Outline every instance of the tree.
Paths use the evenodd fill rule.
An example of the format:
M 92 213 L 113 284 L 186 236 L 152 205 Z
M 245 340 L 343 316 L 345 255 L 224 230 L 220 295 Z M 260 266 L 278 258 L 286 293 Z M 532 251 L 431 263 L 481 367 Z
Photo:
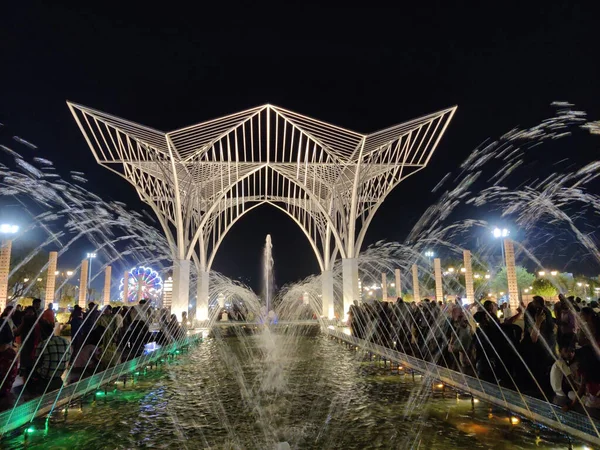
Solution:
M 532 285 L 536 278 L 534 274 L 530 273 L 523 267 L 518 266 L 516 267 L 517 285 L 520 290 L 527 288 Z M 507 279 L 506 268 L 502 268 L 501 272 L 498 272 L 492 281 L 491 286 L 492 290 L 496 292 L 508 292 L 508 283 Z
M 10 296 L 9 302 L 25 295 L 32 297 L 41 297 L 45 287 L 46 275 L 46 271 L 41 271 L 48 262 L 48 254 L 35 248 L 18 248 L 11 253 L 11 268 L 15 267 L 23 261 L 26 260 L 13 274 L 9 279 L 8 288 Z
M 59 308 L 67 308 L 76 304 L 76 300 L 73 296 L 63 295 L 59 300 Z
M 558 294 L 558 290 L 548 279 L 540 278 L 535 280 L 532 284 L 532 294 L 537 295 L 547 298 L 554 297 Z

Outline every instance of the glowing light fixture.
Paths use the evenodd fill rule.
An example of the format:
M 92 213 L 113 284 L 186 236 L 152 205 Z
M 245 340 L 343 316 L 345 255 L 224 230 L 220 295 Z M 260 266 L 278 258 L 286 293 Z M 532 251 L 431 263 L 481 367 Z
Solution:
M 6 224 L 0 224 L 0 233 L 5 234 L 15 234 L 19 231 L 19 227 L 18 225 Z
M 550 272 L 551 276 L 555 276 L 559 273 L 555 270 L 554 270 Z
M 512 416 L 510 418 L 510 423 L 513 425 L 518 425 L 520 423 L 520 419 L 518 417 Z
M 540 277 L 544 277 L 546 275 L 545 271 L 539 271 L 538 274 Z
M 467 268 L 463 267 L 460 269 L 461 273 L 466 273 L 466 269 Z
M 452 273 L 456 270 L 452 267 L 449 267 L 448 270 L 449 273 Z
M 496 227 L 496 228 L 493 229 L 492 233 L 495 239 L 496 238 L 503 238 L 508 237 L 510 233 L 508 229 L 504 228 L 501 229 Z

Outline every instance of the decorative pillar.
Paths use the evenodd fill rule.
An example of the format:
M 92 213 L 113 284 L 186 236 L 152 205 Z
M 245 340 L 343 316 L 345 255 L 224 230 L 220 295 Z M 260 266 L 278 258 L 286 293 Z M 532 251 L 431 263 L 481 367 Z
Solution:
M 465 282 L 467 302 L 470 304 L 475 303 L 474 284 L 472 267 L 471 256 L 471 252 L 468 250 L 463 250 L 463 254 L 465 273 Z
M 381 274 L 382 278 L 382 301 L 386 301 L 388 300 L 387 289 L 387 277 L 386 273 L 383 273 Z
M 349 309 L 353 302 L 360 299 L 360 294 L 358 282 L 358 260 L 355 258 L 342 258 L 343 284 L 343 314 L 341 318 L 344 322 L 347 322 Z
M 81 308 L 86 308 L 87 292 L 87 282 L 89 263 L 89 259 L 86 258 L 82 261 L 80 273 L 79 299 L 78 303 Z
M 416 264 L 413 264 L 412 267 L 413 289 L 413 293 L 414 301 L 416 302 L 420 301 L 419 281 L 418 274 L 418 268 Z
M 125 305 L 127 304 L 129 292 L 129 272 L 127 269 L 124 274 L 123 283 L 123 296 L 122 300 Z
M 442 270 L 441 267 L 441 258 L 434 258 L 434 273 L 435 281 L 436 297 L 436 301 L 444 301 L 443 294 Z
M 58 253 L 56 252 L 49 252 L 49 261 L 47 271 L 47 277 L 45 293 L 45 304 L 47 305 L 55 301 L 55 289 L 57 261 Z
M 172 283 L 173 285 L 172 277 L 168 277 L 166 281 L 164 281 L 163 285 L 163 289 L 162 308 L 167 308 L 165 309 L 169 310 L 171 309 L 172 301 Z
M 3 312 L 5 309 L 8 297 L 8 280 L 10 268 L 10 261 L 12 244 L 12 240 L 3 240 L 1 245 L 0 254 L 0 308 Z
M 182 312 L 189 312 L 189 292 L 190 270 L 190 261 L 185 259 L 181 260 L 173 260 L 173 285 L 172 298 L 171 313 L 176 315 L 179 320 L 181 320 Z
M 321 275 L 322 287 L 322 291 L 321 295 L 322 303 L 322 316 L 330 320 L 335 318 L 334 305 L 334 298 L 333 275 L 332 270 L 324 270 Z
M 196 306 L 196 319 L 199 321 L 207 321 L 209 318 L 209 271 L 200 270 L 198 273 L 197 289 Z
M 508 285 L 509 303 L 510 308 L 514 313 L 519 306 L 519 294 L 517 280 L 515 259 L 513 241 L 506 237 L 504 240 L 505 259 L 507 278 Z
M 395 269 L 395 280 L 396 296 L 397 298 L 402 297 L 401 284 L 401 274 L 400 269 Z
M 111 273 L 112 271 L 111 266 L 107 266 L 105 270 L 105 277 L 104 288 L 103 293 L 104 299 L 103 303 L 105 306 L 109 304 L 110 300 L 111 286 Z

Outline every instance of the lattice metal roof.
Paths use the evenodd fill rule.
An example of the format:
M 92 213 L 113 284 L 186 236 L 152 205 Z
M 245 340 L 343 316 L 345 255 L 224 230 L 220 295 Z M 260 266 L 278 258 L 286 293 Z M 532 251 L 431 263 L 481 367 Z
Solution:
M 180 256 L 189 258 L 198 243 L 202 260 L 212 261 L 212 255 L 231 226 L 253 205 L 268 203 L 279 207 L 302 227 L 314 248 L 332 247 L 328 243 L 333 242 L 342 256 L 350 257 L 359 250 L 368 223 L 387 194 L 402 180 L 426 166 L 455 111 L 453 107 L 369 134 L 361 134 L 272 105 L 265 105 L 169 132 L 158 131 L 84 106 L 67 103 L 98 162 L 121 175 L 134 185 L 141 199 L 151 205 L 156 213 L 178 229 L 185 228 L 185 233 L 170 236 Z M 318 255 L 320 265 L 327 265 L 331 254 L 325 254 Z

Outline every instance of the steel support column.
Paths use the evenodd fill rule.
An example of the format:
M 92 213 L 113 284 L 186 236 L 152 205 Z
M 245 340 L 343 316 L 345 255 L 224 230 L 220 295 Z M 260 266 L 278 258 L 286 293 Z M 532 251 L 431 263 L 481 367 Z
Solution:
M 201 322 L 205 321 L 209 319 L 209 271 L 200 270 L 198 273 L 197 287 L 196 308 L 196 319 Z
M 341 318 L 345 323 L 348 318 L 349 307 L 353 304 L 354 300 L 359 301 L 360 297 L 358 278 L 358 260 L 355 258 L 342 258 L 343 284 L 343 313 Z
M 174 260 L 173 265 L 173 285 L 172 298 L 171 313 L 176 315 L 179 320 L 182 316 L 182 312 L 189 312 L 189 297 L 190 265 L 190 261 L 186 259 L 181 260 Z
M 334 303 L 333 272 L 330 270 L 323 271 L 321 276 L 322 286 L 322 291 L 321 295 L 322 303 L 322 316 L 330 320 L 335 318 Z

